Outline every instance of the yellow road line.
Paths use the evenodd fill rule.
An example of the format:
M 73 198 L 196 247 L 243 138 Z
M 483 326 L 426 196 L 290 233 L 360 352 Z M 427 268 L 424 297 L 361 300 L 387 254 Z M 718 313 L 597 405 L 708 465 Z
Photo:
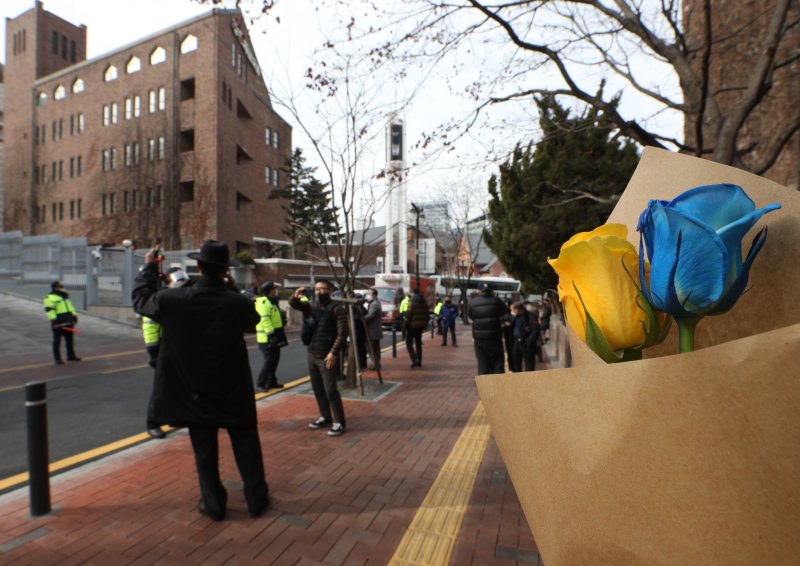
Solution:
M 479 402 L 400 542 L 388 565 L 395 566 L 436 566 L 449 564 L 451 557 L 490 435 L 489 423 L 483 405 Z
M 49 464 L 49 473 L 53 473 L 66 468 L 72 467 L 123 449 L 149 439 L 149 434 L 143 432 L 63 459 Z M 15 487 L 28 481 L 29 475 L 26 471 L 19 474 L 0 480 L 0 491 Z M 309 375 L 285 384 L 284 389 L 276 389 L 263 393 L 255 394 L 256 401 L 274 395 L 309 381 Z M 165 432 L 176 430 L 175 428 L 165 427 Z
M 87 357 L 81 358 L 86 361 L 87 361 L 111 358 L 130 355 L 133 354 L 142 354 L 142 350 L 137 348 L 137 350 Z M 44 363 L 32 364 L 20 366 L 16 366 L 8 368 L 0 369 L 0 374 L 15 371 L 30 369 L 34 369 L 46 367 L 50 367 L 54 364 L 52 362 L 48 363 Z

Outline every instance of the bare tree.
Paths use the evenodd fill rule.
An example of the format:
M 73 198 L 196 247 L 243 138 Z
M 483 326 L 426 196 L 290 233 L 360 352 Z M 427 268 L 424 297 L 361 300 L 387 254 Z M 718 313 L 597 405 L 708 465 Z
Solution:
M 800 129 L 800 105 L 795 104 L 800 57 L 800 9 L 796 0 L 765 0 L 731 17 L 732 7 L 717 0 L 408 0 L 375 4 L 369 0 L 326 0 L 341 15 L 341 26 L 377 66 L 392 65 L 399 75 L 428 72 L 437 66 L 453 79 L 473 68 L 468 85 L 455 81 L 473 100 L 472 114 L 422 137 L 421 146 L 437 140 L 450 147 L 459 136 L 471 135 L 483 115 L 495 107 L 529 102 L 537 95 L 551 94 L 601 110 L 621 134 L 641 144 L 678 150 L 762 174 L 772 166 Z M 664 124 L 664 114 L 684 121 L 683 136 Z M 781 107 L 780 124 L 770 120 L 776 104 Z M 620 92 L 634 102 L 613 104 Z M 264 1 L 265 11 L 278 2 Z M 607 80 L 605 95 L 598 85 Z

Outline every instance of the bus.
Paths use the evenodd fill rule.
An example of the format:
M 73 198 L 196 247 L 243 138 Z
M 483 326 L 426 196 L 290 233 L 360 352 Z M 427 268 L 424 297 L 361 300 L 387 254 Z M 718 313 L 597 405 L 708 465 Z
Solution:
M 462 277 L 459 281 L 459 278 L 450 276 L 434 276 L 437 281 L 436 288 L 438 293 L 442 296 L 449 293 L 457 303 L 460 298 L 461 292 L 460 283 L 467 283 L 467 293 L 468 297 L 474 293 L 478 293 L 478 285 L 481 283 L 487 283 L 497 296 L 503 299 L 509 299 L 516 300 L 520 297 L 521 282 L 512 278 L 498 277 L 471 277 L 468 281 Z

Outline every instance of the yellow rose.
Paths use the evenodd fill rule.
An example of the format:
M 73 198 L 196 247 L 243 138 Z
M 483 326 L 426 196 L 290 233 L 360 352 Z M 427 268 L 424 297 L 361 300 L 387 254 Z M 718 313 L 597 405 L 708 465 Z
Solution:
M 626 240 L 628 228 L 621 224 L 607 224 L 588 232 L 578 233 L 562 245 L 558 259 L 547 259 L 559 276 L 558 292 L 560 300 L 564 305 L 567 320 L 573 331 L 597 353 L 607 361 L 620 361 L 621 356 L 618 352 L 646 347 L 663 339 L 662 323 L 666 317 L 662 314 L 655 315 L 640 295 L 640 291 L 635 282 L 638 278 L 639 260 L 635 247 Z M 587 340 L 587 311 L 599 330 L 606 342 L 615 355 L 598 351 L 597 340 L 590 327 Z

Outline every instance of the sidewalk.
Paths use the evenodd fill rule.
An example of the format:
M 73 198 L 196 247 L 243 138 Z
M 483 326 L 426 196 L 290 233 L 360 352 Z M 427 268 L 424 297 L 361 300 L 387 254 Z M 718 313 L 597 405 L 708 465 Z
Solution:
M 246 512 L 240 481 L 226 435 L 220 434 L 220 469 L 229 494 L 228 518 L 216 524 L 196 511 L 199 494 L 190 443 L 185 429 L 171 433 L 166 440 L 154 440 L 51 479 L 51 495 L 54 511 L 45 517 L 29 517 L 27 487 L 0 497 L 0 564 L 94 564 L 101 565 L 242 564 L 309 565 L 410 564 L 503 565 L 540 563 L 536 547 L 478 401 L 473 375 L 476 367 L 468 328 L 460 328 L 458 348 L 440 347 L 438 339 L 425 338 L 422 368 L 411 371 L 404 348 L 399 348 L 397 360 L 384 352 L 384 380 L 401 384 L 378 402 L 345 400 L 348 428 L 345 435 L 333 439 L 306 427 L 317 415 L 314 398 L 287 390 L 258 402 L 260 428 L 272 505 L 265 515 L 254 520 Z M 375 372 L 368 372 L 365 379 L 376 379 Z

